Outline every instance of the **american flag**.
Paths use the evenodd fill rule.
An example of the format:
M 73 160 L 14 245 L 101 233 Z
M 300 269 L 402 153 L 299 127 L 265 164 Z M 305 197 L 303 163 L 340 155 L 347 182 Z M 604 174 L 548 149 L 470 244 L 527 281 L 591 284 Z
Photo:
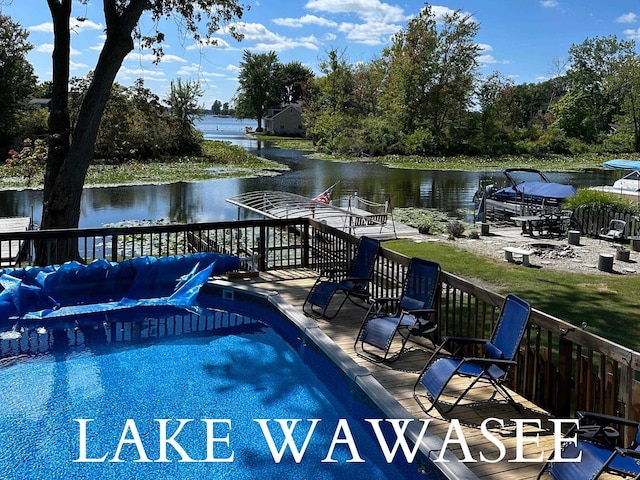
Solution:
M 314 201 L 322 203 L 327 204 L 330 202 L 332 193 L 337 184 L 338 183 L 336 183 L 312 199 Z

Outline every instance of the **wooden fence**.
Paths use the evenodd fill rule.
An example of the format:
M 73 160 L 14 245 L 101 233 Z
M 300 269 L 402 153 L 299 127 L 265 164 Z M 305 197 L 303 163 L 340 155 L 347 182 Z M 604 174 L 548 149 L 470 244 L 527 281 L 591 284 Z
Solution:
M 263 220 L 122 228 L 35 231 L 0 234 L 0 243 L 22 241 L 29 253 L 35 241 L 50 242 L 53 249 L 57 240 L 75 238 L 84 261 L 100 258 L 115 260 L 144 255 L 164 256 L 205 250 L 240 255 L 243 259 L 242 268 L 264 270 L 290 268 L 310 268 L 318 270 L 325 267 L 346 266 L 353 256 L 358 238 L 308 218 L 285 220 Z M 623 416 L 640 420 L 640 400 L 638 396 L 638 374 L 640 370 L 640 353 L 631 350 L 594 335 L 577 326 L 534 309 L 533 313 L 520 349 L 518 367 L 512 374 L 512 387 L 519 393 L 557 416 L 568 417 L 582 409 Z M 503 297 L 455 275 L 443 271 L 441 277 L 442 293 L 439 299 L 439 334 L 488 337 L 496 322 Z M 383 248 L 375 264 L 372 292 L 374 296 L 398 296 L 410 258 Z M 20 264 L 28 264 L 33 258 L 27 254 Z M 587 320 L 590 312 L 583 312 Z
M 582 235 L 592 236 L 597 237 L 603 230 L 607 231 L 611 220 L 616 219 L 622 220 L 626 222 L 624 237 L 627 240 L 630 236 L 636 236 L 640 227 L 640 223 L 638 215 L 634 215 L 627 213 L 614 212 L 608 208 L 584 208 L 580 207 L 573 212 L 570 221 L 570 228 L 576 230 L 580 231 Z

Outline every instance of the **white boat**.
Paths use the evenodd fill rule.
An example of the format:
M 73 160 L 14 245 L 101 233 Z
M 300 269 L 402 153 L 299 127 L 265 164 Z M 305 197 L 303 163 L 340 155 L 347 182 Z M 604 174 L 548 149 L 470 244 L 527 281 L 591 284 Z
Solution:
M 590 187 L 593 190 L 601 191 L 618 195 L 621 198 L 632 200 L 640 202 L 640 161 L 628 160 L 609 160 L 602 165 L 606 168 L 610 168 L 622 170 L 630 170 L 632 171 L 617 180 L 611 185 Z

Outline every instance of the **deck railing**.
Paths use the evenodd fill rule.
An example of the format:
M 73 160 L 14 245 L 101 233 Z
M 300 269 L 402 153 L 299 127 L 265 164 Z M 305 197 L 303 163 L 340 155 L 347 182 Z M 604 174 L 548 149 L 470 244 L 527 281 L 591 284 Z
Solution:
M 352 257 L 358 238 L 308 218 L 283 220 L 262 220 L 136 227 L 0 233 L 0 246 L 5 242 L 22 245 L 19 265 L 31 264 L 34 241 L 49 242 L 52 252 L 58 240 L 77 239 L 79 252 L 84 261 L 100 258 L 117 260 L 144 255 L 164 256 L 199 251 L 213 251 L 238 255 L 243 258 L 242 268 L 248 270 L 291 269 L 308 268 L 318 270 L 324 267 L 345 266 Z M 640 399 L 638 383 L 640 368 L 640 353 L 621 346 L 592 334 L 577 326 L 537 310 L 534 310 L 520 350 L 518 367 L 512 374 L 512 388 L 555 416 L 568 417 L 580 409 L 618 415 L 640 420 Z M 441 276 L 442 294 L 439 299 L 439 334 L 488 337 L 496 322 L 503 297 L 455 275 L 443 271 Z M 376 262 L 372 290 L 373 296 L 397 296 L 401 290 L 409 259 L 402 255 L 383 248 Z

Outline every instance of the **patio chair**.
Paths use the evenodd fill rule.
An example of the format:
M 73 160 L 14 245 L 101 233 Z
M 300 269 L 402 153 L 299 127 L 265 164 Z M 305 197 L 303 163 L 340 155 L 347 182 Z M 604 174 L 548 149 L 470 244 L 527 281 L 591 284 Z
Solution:
M 529 303 L 510 293 L 505 300 L 499 317 L 490 339 L 459 337 L 445 337 L 426 364 L 415 383 L 413 391 L 414 397 L 422 409 L 427 412 L 435 406 L 442 413 L 449 413 L 479 382 L 490 384 L 494 389 L 489 401 L 495 398 L 496 393 L 500 393 L 508 402 L 518 410 L 520 409 L 504 386 L 510 368 L 516 365 L 516 355 L 530 315 L 531 308 Z M 445 410 L 437 403 L 452 378 L 459 376 L 472 379 L 464 391 L 449 395 L 453 400 Z M 469 356 L 464 347 L 484 345 L 484 355 L 480 357 Z M 427 409 L 422 401 L 426 397 L 431 405 Z
M 599 239 L 605 239 L 610 240 L 614 242 L 623 240 L 626 226 L 626 222 L 622 220 L 614 219 L 610 221 L 608 228 L 602 228 L 600 232 Z
M 563 459 L 577 458 L 581 455 L 581 460 L 577 462 L 555 461 L 552 454 L 539 473 L 537 479 L 550 477 L 556 480 L 590 480 L 599 478 L 603 473 L 619 475 L 636 479 L 640 478 L 640 423 L 624 418 L 588 412 L 576 412 L 581 424 L 578 429 L 571 428 L 564 437 L 568 439 L 577 436 L 577 442 L 567 441 L 563 443 L 561 454 Z M 609 425 L 620 427 L 632 427 L 636 432 L 632 444 L 627 448 L 618 445 L 620 436 L 618 431 Z M 586 425 L 583 421 L 590 422 Z
M 323 269 L 320 276 L 310 290 L 303 306 L 303 311 L 311 316 L 318 318 L 323 317 L 330 319 L 334 318 L 348 299 L 357 305 L 367 301 L 369 297 L 369 285 L 380 246 L 379 240 L 364 236 L 359 240 L 356 252 L 349 269 Z M 340 292 L 344 294 L 342 301 L 334 312 L 328 316 L 327 311 L 336 292 Z
M 404 352 L 407 342 L 413 337 L 425 337 L 437 331 L 437 323 L 434 318 L 435 314 L 434 303 L 439 290 L 439 277 L 441 269 L 439 264 L 428 260 L 417 258 L 412 258 L 407 269 L 402 295 L 398 298 L 385 297 L 372 299 L 372 303 L 367 313 L 354 343 L 354 349 L 356 354 L 372 362 L 394 361 Z M 393 301 L 399 304 L 394 314 L 382 313 L 383 307 Z M 397 333 L 400 337 L 399 342 L 393 343 Z

